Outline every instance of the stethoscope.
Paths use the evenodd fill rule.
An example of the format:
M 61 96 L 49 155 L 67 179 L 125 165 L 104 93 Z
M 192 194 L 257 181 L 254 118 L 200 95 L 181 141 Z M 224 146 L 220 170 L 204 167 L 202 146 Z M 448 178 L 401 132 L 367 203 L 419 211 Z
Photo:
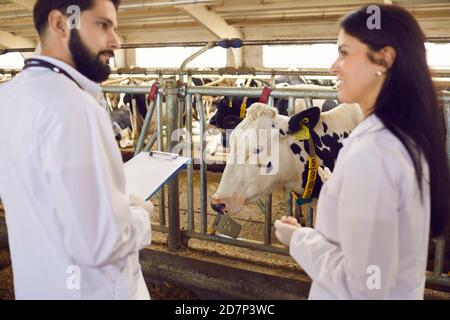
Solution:
M 23 70 L 34 67 L 41 67 L 46 68 L 52 71 L 65 76 L 74 82 L 81 89 L 83 89 L 77 81 L 68 73 L 63 69 L 49 62 L 39 59 L 33 58 L 29 58 L 31 59 L 26 59 L 24 62 L 25 66 L 24 66 Z

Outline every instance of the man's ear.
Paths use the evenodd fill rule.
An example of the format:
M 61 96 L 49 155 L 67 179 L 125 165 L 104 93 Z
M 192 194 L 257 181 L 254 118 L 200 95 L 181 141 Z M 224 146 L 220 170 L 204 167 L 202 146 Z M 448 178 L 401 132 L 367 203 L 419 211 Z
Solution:
M 300 130 L 305 125 L 308 129 L 313 130 L 319 120 L 320 116 L 320 108 L 316 107 L 312 107 L 294 115 L 290 119 L 288 123 L 289 127 L 288 133 L 294 133 Z
M 48 16 L 48 28 L 50 32 L 57 35 L 61 38 L 65 38 L 69 37 L 70 33 L 69 26 L 68 28 L 67 21 L 67 17 L 60 11 L 55 9 L 50 12 Z

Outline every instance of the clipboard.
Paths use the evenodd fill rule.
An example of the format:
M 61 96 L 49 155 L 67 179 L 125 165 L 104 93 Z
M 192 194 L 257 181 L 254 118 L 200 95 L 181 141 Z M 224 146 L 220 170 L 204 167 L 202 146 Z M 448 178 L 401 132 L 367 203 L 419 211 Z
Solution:
M 142 152 L 137 155 L 125 163 L 124 164 L 124 169 L 126 184 L 126 191 L 128 195 L 135 194 L 145 200 L 147 200 L 153 196 L 159 189 L 180 171 L 186 167 L 191 162 L 190 158 L 180 156 L 176 154 L 156 151 L 151 151 L 149 152 Z

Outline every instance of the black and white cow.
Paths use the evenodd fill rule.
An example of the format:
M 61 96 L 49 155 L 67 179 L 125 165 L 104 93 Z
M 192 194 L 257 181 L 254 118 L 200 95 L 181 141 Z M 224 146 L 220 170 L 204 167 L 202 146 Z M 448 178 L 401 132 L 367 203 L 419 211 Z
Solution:
M 119 97 L 116 107 L 111 108 L 110 116 L 113 126 L 113 128 L 116 139 L 121 147 L 130 146 L 135 144 L 147 112 L 147 94 L 125 94 L 117 94 Z M 150 125 L 150 132 L 155 130 L 154 126 Z M 135 105 L 135 112 L 133 109 L 132 105 Z M 128 141 L 121 141 L 126 140 Z
M 307 179 L 307 162 L 310 150 L 307 141 L 299 141 L 294 133 L 299 127 L 305 117 L 309 119 L 308 127 L 315 128 L 310 131 L 314 143 L 320 166 L 326 166 L 332 170 L 339 151 L 342 146 L 342 142 L 363 118 L 362 112 L 358 104 L 342 104 L 330 111 L 321 114 L 319 108 L 310 108 L 291 117 L 279 115 L 277 109 L 260 103 L 255 103 L 248 109 L 246 117 L 236 128 L 230 136 L 230 154 L 218 188 L 211 201 L 212 208 L 217 211 L 233 214 L 239 211 L 247 204 L 252 203 L 271 193 L 278 188 L 285 187 L 294 191 L 299 195 L 303 194 Z M 323 183 L 317 178 L 312 197 L 317 197 Z M 254 139 L 260 132 L 267 133 L 266 137 Z
M 236 128 L 239 124 L 244 118 L 249 106 L 255 103 L 259 102 L 259 98 L 239 97 L 233 97 L 225 96 L 217 102 L 216 111 L 214 115 L 209 119 L 209 124 L 217 128 L 226 130 L 222 134 L 222 140 L 223 146 L 228 147 L 229 136 L 232 129 Z M 286 115 L 288 114 L 288 108 L 287 104 L 280 106 L 280 109 L 277 108 L 279 114 Z M 244 100 L 246 100 L 245 107 L 245 114 L 241 111 Z
M 223 136 L 222 142 L 224 146 L 228 146 L 228 135 L 225 133 L 234 128 L 242 121 L 243 117 L 241 113 L 241 108 L 244 98 L 241 97 L 223 97 L 217 102 L 215 114 L 209 119 L 209 124 L 217 128 L 228 130 L 221 135 Z M 320 86 L 305 84 L 300 84 L 290 85 L 284 82 L 277 85 L 277 88 L 289 87 L 301 90 L 326 90 L 330 88 Z M 336 107 L 337 103 L 331 99 L 314 99 L 313 101 L 314 105 L 319 107 L 323 111 L 328 111 Z M 288 115 L 288 99 L 282 98 L 274 98 L 274 106 L 280 115 Z M 306 104 L 305 100 L 300 98 L 295 100 L 294 111 L 296 113 L 300 112 L 306 109 Z M 246 108 L 259 101 L 259 98 L 247 98 Z
M 116 139 L 119 144 L 122 139 L 123 131 L 127 129 L 128 127 L 131 131 L 131 115 L 130 111 L 126 108 L 120 108 L 122 109 L 117 109 L 110 112 L 110 117 L 112 122 L 114 134 Z
M 148 100 L 148 95 L 146 94 L 132 94 L 126 93 L 123 98 L 123 103 L 126 105 L 132 106 L 132 101 L 134 100 L 138 114 L 139 114 L 144 120 L 147 112 Z M 130 108 L 131 112 L 133 112 L 134 111 Z

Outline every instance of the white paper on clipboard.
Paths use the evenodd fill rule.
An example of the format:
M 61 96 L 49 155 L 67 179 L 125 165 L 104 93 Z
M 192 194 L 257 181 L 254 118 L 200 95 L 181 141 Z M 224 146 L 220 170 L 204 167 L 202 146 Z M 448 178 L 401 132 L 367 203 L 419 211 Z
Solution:
M 141 152 L 124 164 L 124 168 L 126 183 L 126 190 L 128 195 L 134 194 L 147 201 L 151 197 L 167 182 L 176 174 L 190 163 L 190 158 L 180 156 L 171 153 L 155 152 Z

